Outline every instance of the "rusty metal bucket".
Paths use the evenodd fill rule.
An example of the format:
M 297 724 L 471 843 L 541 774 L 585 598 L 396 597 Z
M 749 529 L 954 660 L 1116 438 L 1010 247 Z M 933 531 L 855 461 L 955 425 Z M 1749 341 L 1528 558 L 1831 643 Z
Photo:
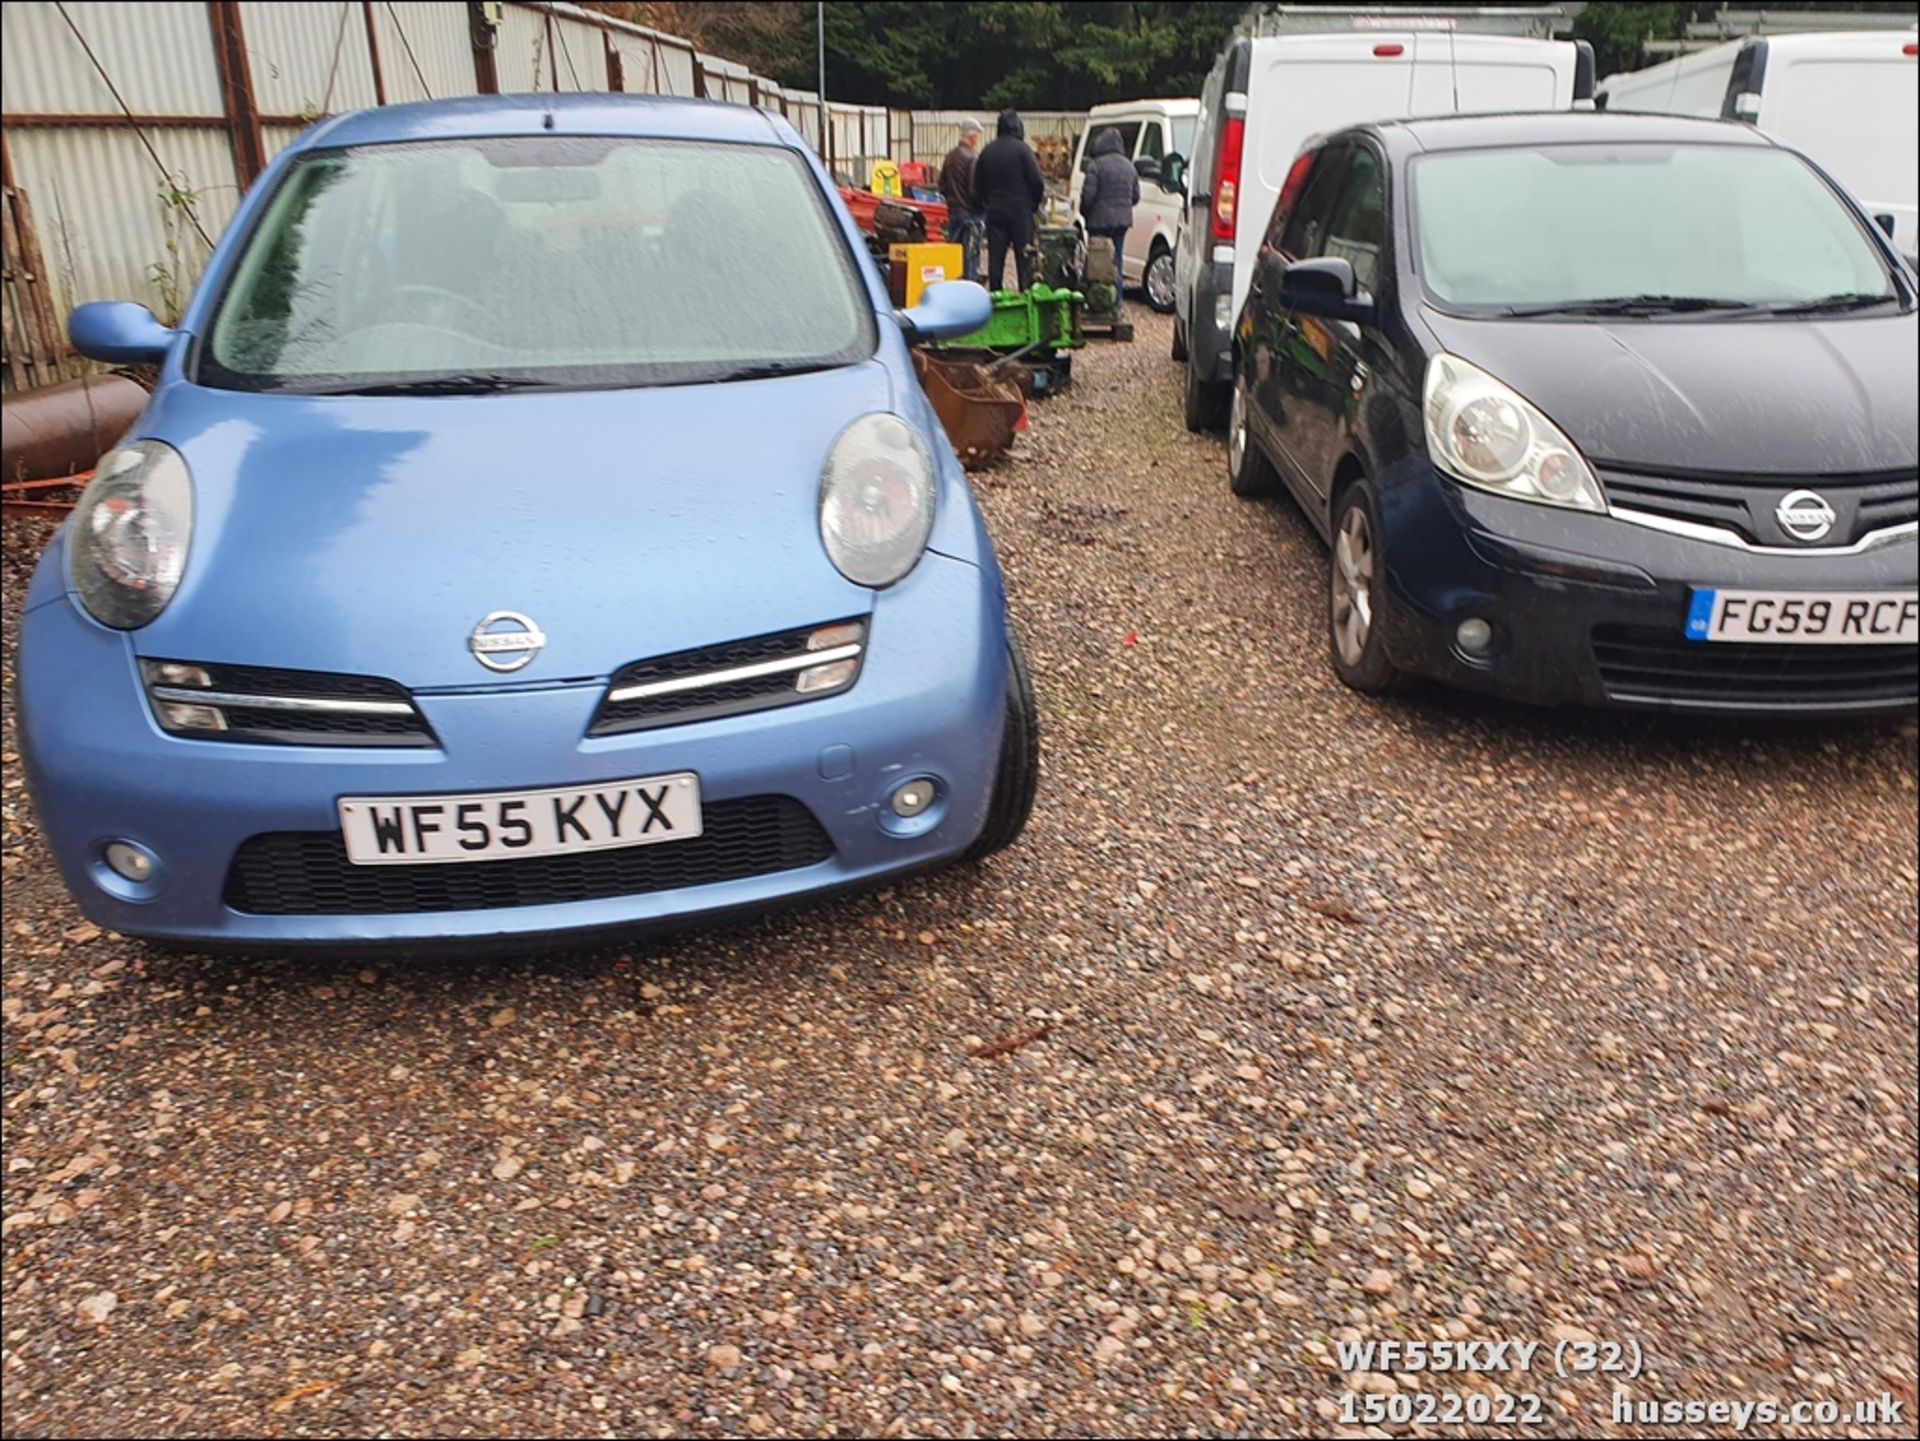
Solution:
M 933 358 L 920 351 L 914 351 L 914 363 L 922 385 L 962 463 L 972 469 L 1004 454 L 1025 417 L 1025 403 L 1018 371 L 1011 375 L 999 374 L 982 363 Z

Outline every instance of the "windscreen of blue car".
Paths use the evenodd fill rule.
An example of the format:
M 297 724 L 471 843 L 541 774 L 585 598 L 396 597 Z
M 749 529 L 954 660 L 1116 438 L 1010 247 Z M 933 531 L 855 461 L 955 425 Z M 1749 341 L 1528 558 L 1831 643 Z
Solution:
M 1858 222 L 1808 164 L 1787 151 L 1748 145 L 1684 144 L 1574 144 L 1427 154 L 1411 163 L 1416 261 L 1428 296 L 1444 308 L 1493 313 L 1640 297 L 1673 297 L 1730 306 L 1789 306 L 1836 296 L 1894 296 L 1889 273 Z
M 202 383 L 237 388 L 336 392 L 364 389 L 685 384 L 845 365 L 873 353 L 873 311 L 813 172 L 796 152 L 782 147 L 603 137 L 507 137 L 368 146 L 312 153 L 288 170 L 259 219 L 220 299 L 197 370 Z

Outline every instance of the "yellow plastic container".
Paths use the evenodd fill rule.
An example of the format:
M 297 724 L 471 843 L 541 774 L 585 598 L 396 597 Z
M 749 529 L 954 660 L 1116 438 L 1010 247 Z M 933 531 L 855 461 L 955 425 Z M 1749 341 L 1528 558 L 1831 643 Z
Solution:
M 926 243 L 922 244 L 897 244 L 890 247 L 890 289 L 894 303 L 909 308 L 917 304 L 927 286 L 943 281 L 963 279 L 963 248 L 956 243 Z

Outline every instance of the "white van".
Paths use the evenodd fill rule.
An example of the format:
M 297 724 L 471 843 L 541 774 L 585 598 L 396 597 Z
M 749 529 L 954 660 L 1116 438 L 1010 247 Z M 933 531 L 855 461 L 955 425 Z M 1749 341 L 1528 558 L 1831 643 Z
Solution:
M 1093 107 L 1076 144 L 1069 191 L 1069 211 L 1077 225 L 1083 223 L 1079 208 L 1091 137 L 1104 129 L 1116 129 L 1141 178 L 1141 192 L 1126 239 L 1123 279 L 1140 287 L 1153 309 L 1169 314 L 1174 308 L 1173 254 L 1184 201 L 1180 175 L 1191 160 L 1200 107 L 1199 99 L 1146 99 L 1103 104 Z
M 1611 76 L 1599 86 L 1596 103 L 1603 109 L 1742 119 L 1808 156 L 1845 188 L 1891 235 L 1898 250 L 1911 258 L 1920 248 L 1920 30 L 1899 30 L 1803 33 L 1748 37 L 1641 70 Z
M 1586 43 L 1471 31 L 1473 24 L 1537 24 L 1536 34 L 1549 33 L 1556 11 L 1462 11 L 1313 7 L 1312 12 L 1278 19 L 1310 27 L 1310 33 L 1242 35 L 1231 42 L 1205 81 L 1176 259 L 1174 358 L 1187 362 L 1186 417 L 1189 429 L 1216 428 L 1223 423 L 1231 376 L 1231 333 L 1249 286 L 1256 251 L 1297 156 L 1309 138 L 1359 122 L 1458 114 L 1569 109 L 1593 95 L 1593 52 Z

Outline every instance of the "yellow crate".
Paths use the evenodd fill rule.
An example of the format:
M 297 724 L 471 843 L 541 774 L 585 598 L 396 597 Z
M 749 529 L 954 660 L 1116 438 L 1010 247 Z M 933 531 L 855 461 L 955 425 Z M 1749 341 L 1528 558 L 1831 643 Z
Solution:
M 963 279 L 963 249 L 958 243 L 925 243 L 921 244 L 897 244 L 890 247 L 890 289 L 894 303 L 909 308 L 917 304 L 926 287 L 939 281 Z

